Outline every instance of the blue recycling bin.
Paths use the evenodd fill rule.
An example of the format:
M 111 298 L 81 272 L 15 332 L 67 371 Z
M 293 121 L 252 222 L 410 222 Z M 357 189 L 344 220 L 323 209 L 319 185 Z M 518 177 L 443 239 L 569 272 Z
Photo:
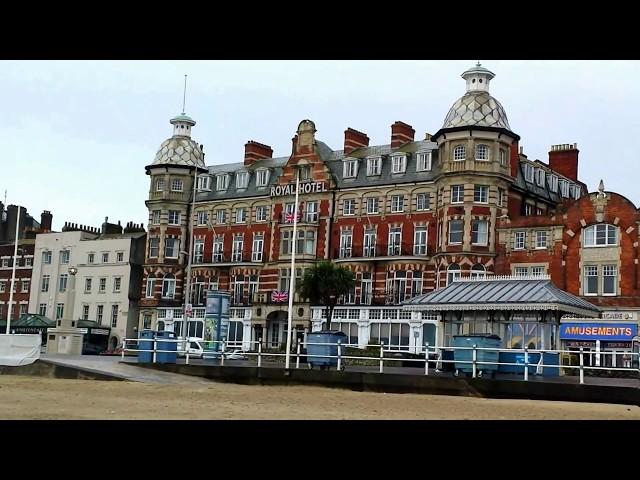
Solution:
M 323 367 L 328 366 L 337 366 L 338 345 L 337 347 L 338 340 L 342 344 L 348 344 L 348 337 L 341 331 L 332 330 L 328 331 L 320 331 L 307 334 L 307 362 L 310 367 L 317 366 Z M 343 355 L 346 353 L 343 346 L 341 353 Z M 335 358 L 328 358 L 329 355 Z
M 176 336 L 174 332 L 168 331 L 158 331 L 156 335 L 157 343 L 157 350 L 163 350 L 157 352 L 156 359 L 156 363 L 177 363 L 177 341 L 159 341 L 162 340 L 176 340 Z
M 138 363 L 152 363 L 153 359 L 153 352 L 150 350 L 153 350 L 154 340 L 156 332 L 153 330 L 146 329 L 139 332 L 138 351 Z M 141 351 L 143 350 L 149 350 L 147 351 Z
M 500 352 L 499 358 L 500 360 L 499 372 L 502 373 L 524 374 L 524 352 L 520 350 L 515 350 L 512 352 L 506 351 Z M 542 367 L 542 376 L 560 376 L 560 355 L 556 352 L 543 352 L 542 357 L 544 367 Z M 538 368 L 537 366 L 540 360 L 540 352 L 532 352 L 528 354 L 528 371 L 530 375 L 536 375 Z M 502 363 L 514 363 L 518 365 L 502 365 Z
M 497 335 L 481 334 L 472 334 L 470 335 L 453 336 L 454 355 L 456 375 L 460 373 L 469 374 L 473 373 L 473 352 L 472 348 L 458 349 L 460 347 L 473 347 L 474 344 L 478 349 L 493 348 L 497 350 L 476 350 L 476 362 L 496 362 L 485 364 L 477 364 L 476 368 L 477 376 L 482 377 L 485 373 L 490 372 L 493 377 L 498 369 L 499 350 L 501 347 L 501 339 Z

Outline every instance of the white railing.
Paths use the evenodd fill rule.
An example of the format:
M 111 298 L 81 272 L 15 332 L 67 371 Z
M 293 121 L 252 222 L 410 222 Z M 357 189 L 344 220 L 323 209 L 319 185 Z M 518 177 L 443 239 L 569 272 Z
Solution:
M 417 358 L 399 358 L 395 356 L 385 356 L 385 352 L 397 354 L 403 345 L 381 344 L 367 344 L 364 348 L 379 348 L 379 356 L 351 356 L 345 354 L 348 347 L 362 349 L 363 345 L 338 342 L 334 343 L 303 342 L 297 342 L 295 349 L 290 355 L 296 359 L 296 369 L 300 368 L 301 358 L 305 358 L 309 368 L 314 364 L 322 364 L 326 366 L 335 366 L 337 370 L 344 370 L 344 360 L 369 360 L 379 362 L 379 373 L 384 373 L 384 362 L 415 363 L 417 367 L 424 365 L 424 375 L 429 375 L 431 371 L 441 373 L 444 365 L 454 364 L 455 375 L 470 373 L 472 378 L 482 378 L 485 372 L 500 373 L 500 366 L 512 366 L 522 370 L 523 380 L 528 382 L 530 370 L 535 368 L 535 375 L 544 374 L 544 369 L 553 369 L 557 372 L 554 376 L 561 376 L 563 370 L 578 370 L 579 383 L 584 384 L 585 371 L 594 370 L 620 371 L 630 373 L 640 379 L 640 353 L 615 351 L 585 352 L 582 347 L 577 351 L 562 350 L 487 348 L 474 346 L 466 347 L 438 347 L 424 344 L 424 354 Z M 286 352 L 262 352 L 263 338 L 256 341 L 197 341 L 201 344 L 210 345 L 220 344 L 219 350 L 203 350 L 202 358 L 208 357 L 219 360 L 221 366 L 226 360 L 238 355 L 243 360 L 253 357 L 257 358 L 257 366 L 261 368 L 264 357 L 286 357 Z M 184 354 L 186 365 L 193 356 L 188 346 L 191 340 L 182 339 L 152 338 L 124 339 L 121 353 L 123 360 L 126 352 L 152 352 L 152 363 L 157 363 L 157 353 Z M 621 367 L 590 365 L 585 365 L 585 355 L 598 358 L 608 355 L 626 355 L 628 364 Z M 335 355 L 301 352 L 307 346 L 335 346 Z M 522 355 L 523 362 L 504 362 L 499 360 L 500 351 Z M 153 349 L 127 348 L 127 343 L 153 342 Z M 570 365 L 562 364 L 562 355 L 578 356 L 578 365 Z M 558 364 L 544 364 L 544 354 L 558 354 Z M 177 347 L 168 350 L 157 347 L 164 342 L 184 345 L 181 352 Z M 493 352 L 498 354 L 498 359 L 489 361 L 480 359 L 482 352 Z M 242 351 L 240 355 L 232 349 L 239 349 L 246 343 L 257 347 L 249 351 Z M 456 351 L 461 353 L 471 351 L 471 355 L 465 355 L 468 359 L 457 358 Z M 444 359 L 444 351 L 453 352 L 454 359 Z M 539 353 L 539 361 L 532 361 L 532 356 Z M 321 363 L 316 359 L 329 359 Z

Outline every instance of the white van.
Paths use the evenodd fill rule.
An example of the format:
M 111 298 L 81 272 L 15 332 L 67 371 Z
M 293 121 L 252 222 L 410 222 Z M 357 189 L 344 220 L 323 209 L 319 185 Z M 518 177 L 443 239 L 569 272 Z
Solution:
M 189 345 L 188 347 L 189 357 L 194 358 L 203 358 L 204 345 L 200 339 L 189 338 Z M 186 357 L 185 348 L 185 341 L 180 341 L 177 345 L 177 353 L 179 357 Z M 178 340 L 184 340 L 183 338 Z

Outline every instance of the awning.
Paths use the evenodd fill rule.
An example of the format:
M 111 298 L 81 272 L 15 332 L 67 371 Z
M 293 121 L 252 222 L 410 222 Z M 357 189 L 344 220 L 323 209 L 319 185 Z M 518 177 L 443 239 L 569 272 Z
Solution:
M 581 316 L 599 316 L 601 310 L 594 305 L 574 295 L 568 293 L 558 288 L 548 279 L 537 279 L 508 277 L 495 279 L 489 277 L 485 279 L 458 279 L 446 287 L 411 299 L 403 302 L 403 307 L 410 310 L 423 311 L 481 311 L 485 310 L 502 311 L 554 311 Z

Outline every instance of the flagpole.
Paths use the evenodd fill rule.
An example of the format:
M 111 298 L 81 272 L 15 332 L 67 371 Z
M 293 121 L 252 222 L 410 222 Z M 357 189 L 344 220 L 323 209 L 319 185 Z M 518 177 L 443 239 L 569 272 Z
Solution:
M 295 272 L 295 261 L 297 238 L 297 222 L 298 210 L 299 188 L 299 170 L 297 170 L 294 212 L 293 233 L 293 240 L 291 259 L 290 289 L 288 307 L 288 323 L 285 365 L 285 369 L 289 369 L 290 361 L 290 355 L 292 331 L 292 321 L 293 299 L 295 288 L 295 281 L 296 277 Z
M 16 281 L 15 275 L 16 273 L 17 256 L 19 236 L 19 226 L 20 220 L 21 206 L 18 206 L 17 216 L 16 221 L 15 240 L 13 261 L 12 268 L 12 277 L 11 277 L 9 301 L 7 317 L 7 322 L 5 334 L 10 335 L 11 318 L 13 299 L 14 285 Z

